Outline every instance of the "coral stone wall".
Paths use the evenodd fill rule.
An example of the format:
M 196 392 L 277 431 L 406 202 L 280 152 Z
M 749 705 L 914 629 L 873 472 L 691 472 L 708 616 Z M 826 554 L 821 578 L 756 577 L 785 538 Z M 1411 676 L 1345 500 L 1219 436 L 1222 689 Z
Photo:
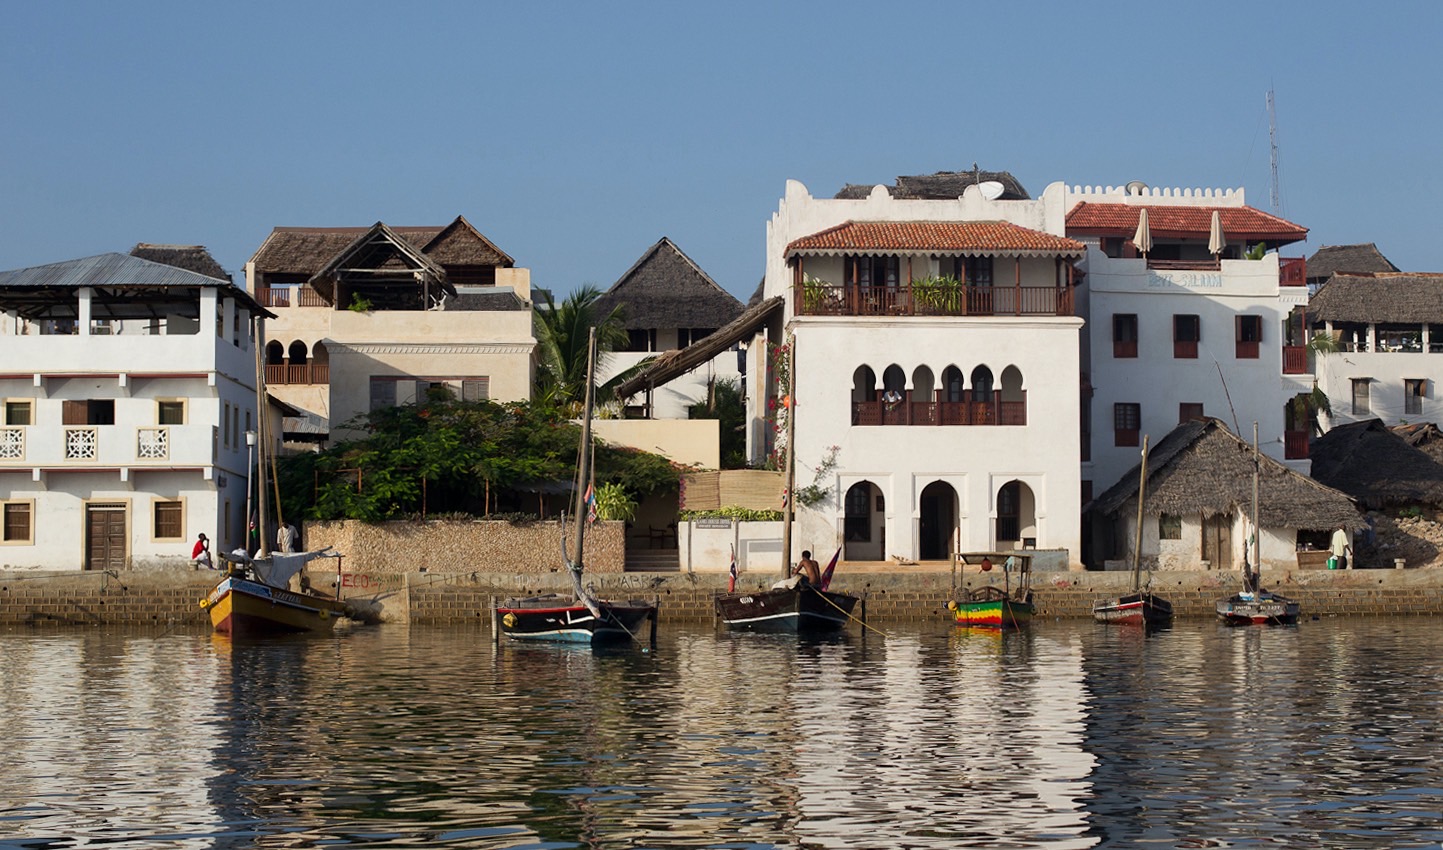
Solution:
M 398 521 L 370 524 L 355 521 L 307 522 L 303 532 L 306 549 L 314 550 L 330 545 L 342 555 L 346 572 L 392 574 L 424 571 L 434 573 L 548 573 L 564 568 L 560 523 L 551 520 L 517 524 L 493 520 Z M 587 573 L 620 573 L 624 571 L 624 522 L 600 521 L 587 528 L 584 563 Z

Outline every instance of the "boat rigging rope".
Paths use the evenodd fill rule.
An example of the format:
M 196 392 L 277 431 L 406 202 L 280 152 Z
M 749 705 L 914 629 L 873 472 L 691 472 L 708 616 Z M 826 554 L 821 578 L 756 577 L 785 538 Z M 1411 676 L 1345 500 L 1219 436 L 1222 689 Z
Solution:
M 890 638 L 889 634 L 869 625 L 866 622 L 855 617 L 848 611 L 844 609 L 831 600 L 824 592 L 808 583 L 806 586 L 815 593 L 823 600 L 843 614 L 846 618 L 855 622 L 864 628 L 875 632 L 885 638 Z

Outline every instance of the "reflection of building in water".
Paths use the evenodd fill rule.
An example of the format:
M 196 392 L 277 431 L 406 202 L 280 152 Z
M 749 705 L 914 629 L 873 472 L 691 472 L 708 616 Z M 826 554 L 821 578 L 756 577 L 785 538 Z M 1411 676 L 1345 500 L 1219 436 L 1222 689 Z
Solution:
M 198 836 L 214 830 L 221 820 L 207 801 L 217 707 L 214 668 L 194 641 L 142 635 L 126 639 L 95 632 L 65 632 L 44 639 L 8 639 L 0 650 L 0 713 L 5 742 L 0 755 L 6 809 L 25 813 L 23 818 L 7 818 L 4 830 L 8 840 L 35 839 L 43 844 L 62 834 L 77 844 L 126 837 L 164 836 L 167 848 L 213 848 L 213 839 Z
M 1086 703 L 1080 652 L 1073 646 L 1055 644 L 1033 634 L 957 632 L 945 655 L 928 655 L 928 646 L 908 638 L 868 644 L 865 658 L 837 658 L 800 672 L 789 699 L 801 733 L 796 755 L 800 813 L 797 834 L 802 843 L 821 846 L 875 846 L 879 834 L 910 847 L 949 847 L 1008 834 L 1023 843 L 1046 836 L 1050 847 L 1090 847 L 1080 809 L 1094 760 L 1082 747 Z

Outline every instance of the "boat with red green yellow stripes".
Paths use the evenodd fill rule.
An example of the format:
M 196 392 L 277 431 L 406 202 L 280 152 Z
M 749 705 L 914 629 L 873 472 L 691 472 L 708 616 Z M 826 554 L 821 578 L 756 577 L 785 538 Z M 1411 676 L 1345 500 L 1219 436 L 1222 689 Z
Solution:
M 1019 628 L 1030 621 L 1035 611 L 1030 588 L 1030 553 L 1009 552 L 1005 553 L 983 553 L 959 556 L 958 561 L 964 573 L 969 561 L 977 560 L 979 572 L 986 573 L 993 569 L 992 557 L 1003 559 L 1004 586 L 987 585 L 971 589 L 954 585 L 953 599 L 947 603 L 947 609 L 957 625 L 969 627 L 1000 629 Z

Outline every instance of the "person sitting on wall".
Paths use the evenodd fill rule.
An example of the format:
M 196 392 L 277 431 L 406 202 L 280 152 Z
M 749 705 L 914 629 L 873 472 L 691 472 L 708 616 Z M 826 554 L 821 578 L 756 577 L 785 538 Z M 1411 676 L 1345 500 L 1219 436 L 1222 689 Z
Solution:
M 199 533 L 195 544 L 192 551 L 191 560 L 196 564 L 198 568 L 214 569 L 214 565 L 212 559 L 209 547 L 209 541 L 204 533 Z

